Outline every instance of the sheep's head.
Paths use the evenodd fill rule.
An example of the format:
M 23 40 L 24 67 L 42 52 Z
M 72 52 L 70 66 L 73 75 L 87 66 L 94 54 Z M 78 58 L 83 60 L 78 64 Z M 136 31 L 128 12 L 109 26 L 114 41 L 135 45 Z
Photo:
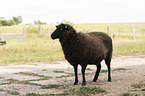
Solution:
M 61 38 L 62 36 L 62 35 L 71 33 L 67 30 L 69 30 L 73 29 L 70 25 L 66 24 L 59 24 L 61 25 L 56 26 L 56 30 L 51 34 L 51 38 L 54 39 Z M 70 33 L 68 33 L 68 32 L 69 32 Z

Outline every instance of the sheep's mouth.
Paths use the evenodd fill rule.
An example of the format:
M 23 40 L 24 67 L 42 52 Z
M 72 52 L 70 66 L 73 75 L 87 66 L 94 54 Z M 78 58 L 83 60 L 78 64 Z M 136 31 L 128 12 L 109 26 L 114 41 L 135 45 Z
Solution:
M 52 37 L 51 37 L 54 41 L 56 38 Z
M 51 34 L 51 38 L 54 40 L 58 38 L 59 37 L 52 36 Z

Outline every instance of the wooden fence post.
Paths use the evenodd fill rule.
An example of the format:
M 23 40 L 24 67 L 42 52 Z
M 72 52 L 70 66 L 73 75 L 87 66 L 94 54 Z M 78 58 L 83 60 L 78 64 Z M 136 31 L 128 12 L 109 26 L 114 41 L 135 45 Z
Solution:
M 133 35 L 134 41 L 136 39 L 135 36 L 135 27 L 133 27 Z
M 49 35 L 49 29 L 48 27 L 47 32 Z
M 25 26 L 23 29 L 23 33 L 25 33 Z
M 109 36 L 109 24 L 107 27 L 107 33 Z
M 41 35 L 42 33 L 42 25 L 39 25 L 39 29 Z

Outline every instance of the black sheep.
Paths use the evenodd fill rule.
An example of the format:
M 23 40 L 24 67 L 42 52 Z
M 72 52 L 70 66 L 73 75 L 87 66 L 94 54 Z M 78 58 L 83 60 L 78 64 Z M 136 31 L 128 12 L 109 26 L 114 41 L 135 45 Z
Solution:
M 70 64 L 74 67 L 75 76 L 75 80 L 74 84 L 77 85 L 78 83 L 78 77 L 77 72 L 78 64 L 80 64 L 82 68 L 82 74 L 83 80 L 82 85 L 86 85 L 85 74 L 85 70 L 88 64 L 94 64 L 97 66 L 97 70 L 94 78 L 93 80 L 95 83 L 98 78 L 101 68 L 101 64 L 100 62 L 104 59 L 106 64 L 108 68 L 108 81 L 111 81 L 110 66 L 111 59 L 112 55 L 112 41 L 110 37 L 106 34 L 101 32 L 81 33 L 76 33 L 76 30 L 71 26 L 67 24 L 61 24 L 57 26 L 55 27 L 57 27 L 55 31 L 51 34 L 51 39 L 57 39 L 58 37 L 61 44 L 65 57 Z

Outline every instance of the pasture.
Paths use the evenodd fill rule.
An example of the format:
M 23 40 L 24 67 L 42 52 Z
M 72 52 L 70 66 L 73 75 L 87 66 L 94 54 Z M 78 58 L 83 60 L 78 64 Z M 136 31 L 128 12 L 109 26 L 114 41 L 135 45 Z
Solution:
M 25 27 L 25 34 L 26 32 L 27 38 L 27 42 L 7 41 L 7 44 L 3 46 L 0 46 L 0 63 L 19 62 L 47 62 L 51 63 L 52 62 L 65 60 L 61 49 L 60 42 L 59 44 L 58 40 L 53 40 L 50 38 L 50 34 L 55 30 L 55 25 L 42 25 L 42 31 L 40 35 L 39 30 L 39 25 L 20 25 L 18 26 L 4 27 L 0 27 L 0 34 L 13 33 L 22 33 L 24 32 L 23 30 Z M 108 24 L 104 23 L 102 24 L 77 24 L 78 28 L 78 30 L 75 24 L 74 27 L 74 28 L 80 32 L 81 31 L 82 32 L 101 31 L 107 33 L 108 27 L 109 25 L 109 35 L 112 37 L 113 41 L 114 50 L 113 51 L 114 57 L 116 53 L 117 54 L 121 54 L 140 53 L 145 52 L 145 23 L 110 23 Z M 133 33 L 133 28 L 135 28 L 135 38 L 134 40 Z
M 42 31 L 40 35 L 39 29 L 39 25 L 25 25 L 6 27 L 0 27 L 0 34 L 13 33 L 21 33 L 25 32 L 27 36 L 27 42 L 19 42 L 14 40 L 8 41 L 6 45 L 0 45 L 0 84 L 1 86 L 0 91 L 0 95 L 7 96 L 15 95 L 16 96 L 48 96 L 73 95 L 77 95 L 81 96 L 82 95 L 87 96 L 91 95 L 104 96 L 102 95 L 109 96 L 140 96 L 144 95 L 145 86 L 144 77 L 145 76 L 144 72 L 145 66 L 144 68 L 145 56 L 144 54 L 145 50 L 145 23 L 112 23 L 108 24 L 77 24 L 78 28 L 74 24 L 74 28 L 79 31 L 85 32 L 96 31 L 100 31 L 108 33 L 108 25 L 109 27 L 109 35 L 112 36 L 114 49 L 113 50 L 113 58 L 111 63 L 112 73 L 112 82 L 107 82 L 107 77 L 106 79 L 107 73 L 106 66 L 102 61 L 102 70 L 98 82 L 92 82 L 93 77 L 97 67 L 89 66 L 86 71 L 87 86 L 82 87 L 80 83 L 76 86 L 73 85 L 74 79 L 73 70 L 71 65 L 65 60 L 60 44 L 58 40 L 51 40 L 50 35 L 55 29 L 55 25 L 42 25 Z M 79 67 L 79 81 L 81 81 L 81 71 Z M 133 33 L 133 28 L 135 28 L 135 40 Z

